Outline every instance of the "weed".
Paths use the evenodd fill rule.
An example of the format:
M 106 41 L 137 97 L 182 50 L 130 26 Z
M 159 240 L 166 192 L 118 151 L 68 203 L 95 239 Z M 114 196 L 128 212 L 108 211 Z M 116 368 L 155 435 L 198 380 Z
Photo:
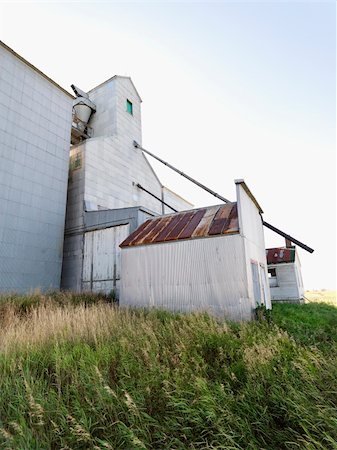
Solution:
M 221 322 L 206 314 L 180 314 L 161 311 L 119 309 L 102 295 L 59 293 L 41 294 L 35 293 L 28 297 L 6 296 L 0 302 L 0 448 L 153 449 L 295 449 L 337 449 L 337 309 L 330 305 L 318 304 L 299 305 L 289 304 L 276 304 L 271 315 L 261 307 L 257 312 L 258 320 L 242 324 Z

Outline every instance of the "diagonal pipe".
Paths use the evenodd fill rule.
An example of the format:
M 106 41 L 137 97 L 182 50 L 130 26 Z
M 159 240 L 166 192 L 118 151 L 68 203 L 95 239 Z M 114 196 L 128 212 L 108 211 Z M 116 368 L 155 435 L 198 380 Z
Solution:
M 230 203 L 230 200 L 227 199 L 209 188 L 188 175 L 173 166 L 139 145 L 136 141 L 132 141 L 134 146 L 152 157 L 171 169 L 190 181 L 206 191 L 217 198 L 226 203 Z M 270 224 L 262 220 L 264 226 L 292 242 L 310 253 L 314 253 L 314 250 L 305 244 L 282 231 Z

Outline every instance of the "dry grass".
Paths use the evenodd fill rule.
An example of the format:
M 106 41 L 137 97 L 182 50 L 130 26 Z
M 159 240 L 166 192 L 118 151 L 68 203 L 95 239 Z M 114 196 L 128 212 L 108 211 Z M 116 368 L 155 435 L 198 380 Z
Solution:
M 306 291 L 305 294 L 305 298 L 310 302 L 319 302 L 326 303 L 334 305 L 337 305 L 337 291 L 332 291 L 322 290 L 320 291 Z
M 112 336 L 118 337 L 123 333 L 131 332 L 141 336 L 146 335 L 155 339 L 155 333 L 151 319 L 146 319 L 148 313 L 126 309 L 120 309 L 114 305 L 100 302 L 87 306 L 83 304 L 75 305 L 59 306 L 50 300 L 30 309 L 23 314 L 18 314 L 15 306 L 9 304 L 3 312 L 0 321 L 0 353 L 7 353 L 17 350 L 25 350 L 47 344 L 54 344 L 68 342 L 87 342 L 97 344 Z
M 136 311 L 120 309 L 101 298 L 85 295 L 59 294 L 42 296 L 35 294 L 29 297 L 9 296 L 0 303 L 0 448 L 17 449 L 172 449 L 315 449 L 336 449 L 337 397 L 337 308 L 316 303 L 305 305 L 280 304 L 275 307 L 273 324 L 266 321 L 238 324 L 222 322 L 204 314 L 174 314 L 162 311 Z
M 76 306 L 60 307 L 51 303 L 47 303 L 32 309 L 28 314 L 23 316 L 17 315 L 14 307 L 9 306 L 4 314 L 0 331 L 0 352 L 8 352 L 16 349 L 29 348 L 33 346 L 40 345 L 53 342 L 87 340 L 94 341 L 101 339 L 110 334 L 120 321 L 128 321 L 131 319 L 126 311 L 123 318 L 119 314 L 117 319 L 116 307 L 104 303 L 87 307 L 83 305 Z

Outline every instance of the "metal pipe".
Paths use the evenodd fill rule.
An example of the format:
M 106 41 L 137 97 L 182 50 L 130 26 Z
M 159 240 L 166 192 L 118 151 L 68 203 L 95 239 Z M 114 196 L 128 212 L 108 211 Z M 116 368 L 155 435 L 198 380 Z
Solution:
M 220 195 L 186 174 L 160 158 L 142 147 L 135 141 L 133 141 L 133 145 L 137 148 L 144 152 L 181 175 L 186 178 L 212 195 L 216 197 L 226 203 L 230 203 L 230 200 L 227 199 Z M 303 243 L 294 238 L 287 234 L 270 224 L 262 220 L 263 225 L 280 235 L 289 240 L 310 253 L 314 253 L 314 250 Z M 149 194 L 154 196 L 153 194 L 147 191 Z M 171 209 L 174 209 L 168 205 Z M 157 197 L 158 200 L 162 201 Z
M 264 221 L 263 220 L 263 225 L 270 229 L 271 230 L 297 245 L 310 253 L 313 253 L 314 251 L 315 250 L 311 248 L 291 236 L 287 234 L 270 224 Z
M 227 199 L 223 197 L 214 191 L 210 189 L 206 186 L 200 183 L 196 180 L 191 177 L 160 158 L 143 148 L 135 141 L 133 141 L 133 145 L 143 151 L 144 153 L 148 154 L 159 161 L 163 164 L 165 165 L 187 179 L 200 187 L 212 195 L 216 197 L 222 201 L 226 203 L 232 203 Z
M 178 212 L 178 210 L 177 210 L 158 197 L 154 194 L 149 191 L 143 187 L 138 183 L 135 186 L 144 191 L 159 201 L 164 205 L 168 207 L 175 212 Z

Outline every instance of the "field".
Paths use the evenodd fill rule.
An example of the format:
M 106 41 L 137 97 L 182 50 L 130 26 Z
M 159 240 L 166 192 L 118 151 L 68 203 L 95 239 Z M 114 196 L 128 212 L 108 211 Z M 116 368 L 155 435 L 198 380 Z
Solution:
M 218 321 L 206 314 L 181 315 L 158 311 L 139 311 L 121 310 L 109 303 L 109 299 L 86 295 L 56 294 L 45 296 L 36 294 L 28 297 L 6 296 L 0 302 L 0 448 L 9 449 L 271 449 L 337 449 L 337 308 L 329 304 L 320 303 L 275 305 L 271 317 L 247 324 L 237 324 Z
M 307 301 L 312 302 L 323 302 L 337 305 L 337 302 L 336 291 L 332 291 L 323 290 L 319 291 L 306 291 L 305 294 Z

